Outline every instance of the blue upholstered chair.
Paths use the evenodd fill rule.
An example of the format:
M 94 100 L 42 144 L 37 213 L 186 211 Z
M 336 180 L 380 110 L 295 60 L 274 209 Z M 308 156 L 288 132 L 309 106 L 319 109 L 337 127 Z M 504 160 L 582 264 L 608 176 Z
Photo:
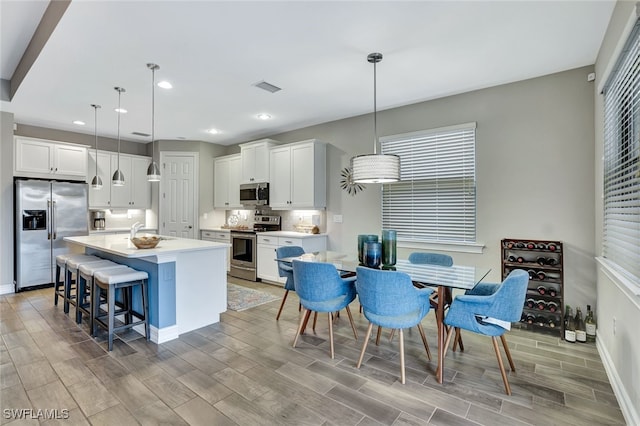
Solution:
M 330 263 L 312 262 L 293 260 L 293 273 L 295 290 L 299 297 L 302 305 L 307 311 L 302 316 L 293 344 L 294 348 L 301 333 L 303 333 L 311 312 L 326 312 L 328 316 L 329 333 L 330 337 L 331 358 L 334 359 L 333 327 L 332 314 L 345 308 L 349 318 L 354 335 L 357 341 L 357 333 L 349 306 L 356 296 L 356 291 L 353 279 L 342 279 L 335 266 Z
M 278 272 L 280 277 L 286 277 L 286 281 L 284 287 L 285 291 L 276 319 L 279 320 L 280 315 L 288 295 L 289 291 L 295 291 L 293 272 L 292 266 L 287 262 L 278 261 Z M 303 248 L 299 246 L 285 246 L 276 248 L 276 259 L 282 258 L 300 256 L 305 253 Z
M 504 280 L 501 284 L 494 287 L 495 291 L 489 295 L 475 294 L 468 294 L 456 296 L 443 322 L 448 326 L 460 328 L 484 335 L 491 336 L 507 395 L 511 395 L 511 389 L 505 371 L 496 337 L 500 337 L 512 371 L 516 371 L 504 334 L 507 330 L 501 322 L 507 323 L 516 322 L 520 320 L 524 304 L 529 278 L 528 273 L 523 270 L 513 270 Z M 445 345 L 445 353 L 451 338 L 451 332 L 447 337 Z M 483 286 L 476 291 L 489 291 L 491 286 Z
M 394 329 L 399 329 L 401 376 L 401 382 L 405 384 L 404 348 L 403 329 L 417 325 L 429 360 L 431 356 L 425 334 L 420 322 L 428 313 L 430 309 L 430 303 L 429 296 L 433 293 L 433 289 L 429 288 L 417 289 L 413 284 L 408 274 L 401 272 L 380 270 L 363 267 L 357 267 L 357 277 L 356 286 L 360 302 L 365 316 L 370 322 L 358 362 L 356 368 L 360 368 L 366 349 L 373 325 Z

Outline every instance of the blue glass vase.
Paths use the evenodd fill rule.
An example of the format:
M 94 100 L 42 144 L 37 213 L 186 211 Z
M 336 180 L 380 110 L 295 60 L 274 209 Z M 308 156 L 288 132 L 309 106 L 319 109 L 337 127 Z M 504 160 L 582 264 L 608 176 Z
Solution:
M 397 246 L 397 234 L 395 230 L 382 230 L 382 264 L 385 266 L 392 266 L 396 264 L 396 260 L 397 256 L 396 254 Z
M 364 249 L 364 244 L 368 242 L 378 242 L 378 236 L 371 234 L 362 234 L 358 236 L 358 259 L 360 264 L 365 264 Z
M 381 265 L 382 257 L 382 244 L 378 242 L 366 242 L 364 245 L 365 257 L 364 261 L 365 266 L 372 268 L 377 268 Z

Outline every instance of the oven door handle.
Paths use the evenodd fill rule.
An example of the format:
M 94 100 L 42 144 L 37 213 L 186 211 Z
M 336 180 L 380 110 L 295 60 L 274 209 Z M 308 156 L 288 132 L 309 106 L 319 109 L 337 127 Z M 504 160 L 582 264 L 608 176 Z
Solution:
M 254 267 L 245 267 L 237 265 L 236 265 L 232 263 L 232 266 L 237 269 L 249 271 L 255 271 L 256 268 Z

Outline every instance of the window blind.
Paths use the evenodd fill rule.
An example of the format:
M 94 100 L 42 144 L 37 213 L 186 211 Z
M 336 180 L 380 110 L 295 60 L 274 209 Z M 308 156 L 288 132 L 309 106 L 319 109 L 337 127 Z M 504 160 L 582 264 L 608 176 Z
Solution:
M 605 86 L 604 92 L 604 193 L 603 256 L 613 262 L 627 276 L 640 285 L 640 104 L 640 21 L 638 21 L 630 35 L 614 69 Z
M 382 153 L 399 155 L 401 160 L 401 182 L 383 185 L 382 208 L 382 220 L 383 228 L 397 230 L 398 240 L 417 242 L 446 242 L 469 243 L 476 241 L 475 122 L 461 125 L 385 137 L 380 139 Z

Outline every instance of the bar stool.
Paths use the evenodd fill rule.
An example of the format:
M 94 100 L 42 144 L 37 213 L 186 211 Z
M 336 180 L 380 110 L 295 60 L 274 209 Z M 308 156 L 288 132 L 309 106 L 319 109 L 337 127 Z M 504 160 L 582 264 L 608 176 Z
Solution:
M 96 271 L 93 276 L 93 286 L 91 290 L 92 303 L 91 307 L 93 322 L 92 331 L 95 336 L 97 324 L 108 330 L 108 350 L 111 351 L 113 347 L 113 336 L 115 332 L 133 327 L 140 324 L 144 324 L 146 341 L 150 339 L 150 333 L 148 321 L 149 315 L 147 285 L 148 276 L 147 272 L 137 270 L 128 267 L 124 269 L 113 269 Z M 143 313 L 133 311 L 132 289 L 137 285 L 141 286 L 142 303 Z M 115 293 L 116 289 L 123 289 L 123 308 L 116 313 L 115 309 Z M 105 315 L 100 313 L 100 295 L 103 290 L 107 292 L 107 307 L 108 311 Z M 115 327 L 115 316 L 125 314 L 125 324 Z M 132 322 L 132 315 L 139 317 L 140 321 Z
M 85 260 L 98 259 L 97 256 L 73 253 L 69 253 L 56 256 L 56 273 L 54 287 L 54 305 L 57 306 L 59 296 L 63 297 L 64 305 L 64 312 L 69 313 L 69 304 L 71 297 L 71 279 L 69 278 L 66 264 L 68 260 L 72 259 L 76 260 L 85 259 Z M 62 281 L 60 279 L 60 273 L 63 272 L 64 274 Z
M 93 299 L 90 292 L 93 285 L 93 277 L 94 273 L 100 270 L 120 269 L 127 268 L 127 266 L 108 260 L 101 260 L 96 262 L 83 263 L 79 265 L 78 272 L 78 277 L 76 287 L 76 321 L 79 325 L 82 320 L 82 314 L 87 315 L 89 319 L 90 333 L 93 333 L 93 319 L 91 313 L 91 303 Z M 87 296 L 89 296 L 89 300 L 87 301 Z
M 72 291 L 71 284 L 69 287 L 69 304 L 76 306 L 76 317 L 77 315 L 77 308 L 79 292 L 79 266 L 83 264 L 102 262 L 105 259 L 95 256 L 87 255 L 68 258 L 66 262 L 66 272 L 65 277 L 68 277 L 68 281 L 71 283 L 73 275 L 75 278 L 75 292 Z

